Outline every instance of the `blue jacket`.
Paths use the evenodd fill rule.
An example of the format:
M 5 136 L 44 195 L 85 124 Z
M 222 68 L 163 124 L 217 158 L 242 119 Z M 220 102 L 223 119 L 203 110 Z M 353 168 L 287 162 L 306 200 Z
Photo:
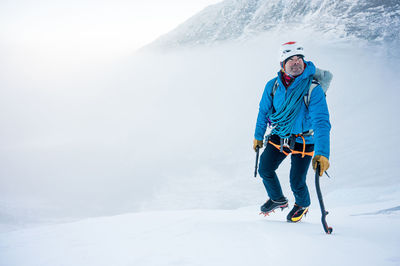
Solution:
M 303 100 L 301 109 L 294 123 L 295 124 L 291 133 L 296 134 L 302 133 L 311 129 L 315 132 L 313 136 L 305 136 L 305 140 L 307 144 L 314 144 L 315 155 L 323 155 L 329 159 L 330 145 L 330 133 L 331 125 L 329 119 L 329 113 L 324 92 L 320 85 L 319 85 L 312 90 L 310 101 L 308 109 Z M 309 61 L 304 61 L 307 65 L 303 73 L 295 79 L 293 83 L 286 89 L 281 80 L 281 72 L 278 72 L 278 76 L 268 82 L 265 87 L 262 98 L 260 102 L 254 138 L 258 140 L 263 140 L 268 121 L 268 117 L 272 112 L 272 103 L 276 110 L 281 106 L 284 101 L 286 96 L 293 90 L 297 88 L 301 80 L 309 77 L 315 74 L 315 65 Z M 278 82 L 278 86 L 273 99 L 273 104 L 271 94 L 273 86 L 277 80 Z M 295 141 L 302 143 L 302 139 L 299 137 Z

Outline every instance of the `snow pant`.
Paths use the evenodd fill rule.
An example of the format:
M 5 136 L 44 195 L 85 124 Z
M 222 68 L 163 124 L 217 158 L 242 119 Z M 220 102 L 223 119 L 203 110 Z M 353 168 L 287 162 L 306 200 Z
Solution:
M 259 173 L 263 180 L 263 183 L 270 199 L 275 200 L 279 200 L 284 198 L 279 180 L 277 176 L 276 171 L 281 163 L 287 156 L 271 144 L 269 142 L 260 158 Z M 312 157 L 305 155 L 303 159 L 301 154 L 291 154 L 290 183 L 291 189 L 294 195 L 296 204 L 302 207 L 308 207 L 310 204 L 310 197 L 306 181 L 306 176 Z M 306 144 L 306 152 L 311 152 L 314 148 L 314 144 Z M 296 143 L 294 150 L 302 150 L 303 143 Z M 272 141 L 279 145 L 279 137 L 273 136 Z

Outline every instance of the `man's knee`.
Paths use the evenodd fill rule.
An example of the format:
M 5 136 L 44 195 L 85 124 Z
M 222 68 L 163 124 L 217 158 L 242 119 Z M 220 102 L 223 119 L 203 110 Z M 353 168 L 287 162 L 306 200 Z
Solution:
M 274 167 L 271 167 L 271 165 L 260 165 L 259 169 L 258 171 L 260 175 L 263 179 L 274 178 L 276 174 Z

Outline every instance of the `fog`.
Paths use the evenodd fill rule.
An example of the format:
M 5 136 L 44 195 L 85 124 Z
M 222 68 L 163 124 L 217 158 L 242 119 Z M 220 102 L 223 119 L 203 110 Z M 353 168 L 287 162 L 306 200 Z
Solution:
M 346 182 L 362 185 L 366 182 L 371 183 L 379 172 L 373 163 L 380 166 L 385 184 L 396 184 L 394 174 L 399 166 L 393 146 L 382 147 L 382 142 L 390 143 L 396 141 L 398 107 L 395 100 L 399 93 L 397 84 L 389 82 L 395 75 L 394 67 L 399 61 L 398 56 L 385 46 L 347 41 L 332 41 L 322 36 L 301 34 L 297 36 L 266 35 L 256 39 L 206 47 L 168 51 L 153 51 L 143 50 L 130 57 L 102 65 L 78 64 L 76 71 L 55 68 L 48 70 L 13 68 L 11 59 L 1 68 L 0 85 L 0 143 L 0 197 L 1 223 L 19 224 L 151 210 L 198 208 L 234 208 L 254 204 L 255 198 L 263 198 L 265 193 L 259 181 L 252 177 L 255 155 L 251 148 L 259 101 L 266 82 L 279 70 L 277 51 L 279 44 L 289 39 L 303 40 L 307 49 L 307 60 L 313 61 L 318 67 L 330 70 L 335 76 L 327 95 L 332 119 L 332 175 L 338 177 L 333 191 L 339 187 L 347 188 Z M 364 180 L 355 174 L 366 167 L 371 170 L 371 176 Z M 375 158 L 382 152 L 388 153 L 387 157 Z

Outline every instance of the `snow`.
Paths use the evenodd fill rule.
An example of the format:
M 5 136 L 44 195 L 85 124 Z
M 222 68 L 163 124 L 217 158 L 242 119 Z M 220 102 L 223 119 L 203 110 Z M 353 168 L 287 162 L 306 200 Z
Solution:
M 40 80 L 29 68 L 23 73 L 1 76 L 0 121 L 2 128 L 0 132 L 0 264 L 9 266 L 102 265 L 294 265 L 341 265 L 399 265 L 400 185 L 398 181 L 400 166 L 397 148 L 399 127 L 398 123 L 400 87 L 396 81 L 400 57 L 396 49 L 389 45 L 334 39 L 327 35 L 303 29 L 291 35 L 271 32 L 241 43 L 235 42 L 163 53 L 146 51 L 108 68 L 91 69 L 77 73 L 61 73 L 56 77 L 42 75 Z M 287 210 L 264 217 L 258 215 L 259 207 L 267 198 L 260 179 L 253 177 L 255 155 L 251 148 L 258 105 L 265 84 L 279 69 L 276 52 L 280 43 L 294 39 L 303 41 L 308 58 L 321 68 L 330 70 L 334 76 L 327 95 L 332 121 L 330 179 L 324 176 L 321 181 L 328 223 L 334 230 L 332 235 L 325 235 L 320 220 L 320 212 L 315 192 L 313 171 L 309 170 L 308 181 L 312 203 L 309 213 L 299 224 L 286 223 Z M 288 178 L 290 161 L 286 159 L 277 172 L 291 207 L 294 200 L 289 188 Z
M 256 215 L 257 205 L 233 210 L 201 210 L 149 212 L 88 219 L 77 222 L 16 231 L 1 235 L 3 240 L 0 245 L 1 254 L 0 265 L 121 265 L 293 265 L 293 260 L 298 265 L 398 265 L 400 261 L 398 253 L 399 238 L 392 232 L 396 232 L 400 216 L 395 214 L 350 216 L 342 214 L 349 211 L 353 212 L 354 208 L 332 210 L 329 222 L 334 228 L 335 234 L 325 235 L 319 222 L 318 206 L 314 206 L 302 223 L 292 224 L 284 222 L 285 213 L 280 211 L 266 218 Z

